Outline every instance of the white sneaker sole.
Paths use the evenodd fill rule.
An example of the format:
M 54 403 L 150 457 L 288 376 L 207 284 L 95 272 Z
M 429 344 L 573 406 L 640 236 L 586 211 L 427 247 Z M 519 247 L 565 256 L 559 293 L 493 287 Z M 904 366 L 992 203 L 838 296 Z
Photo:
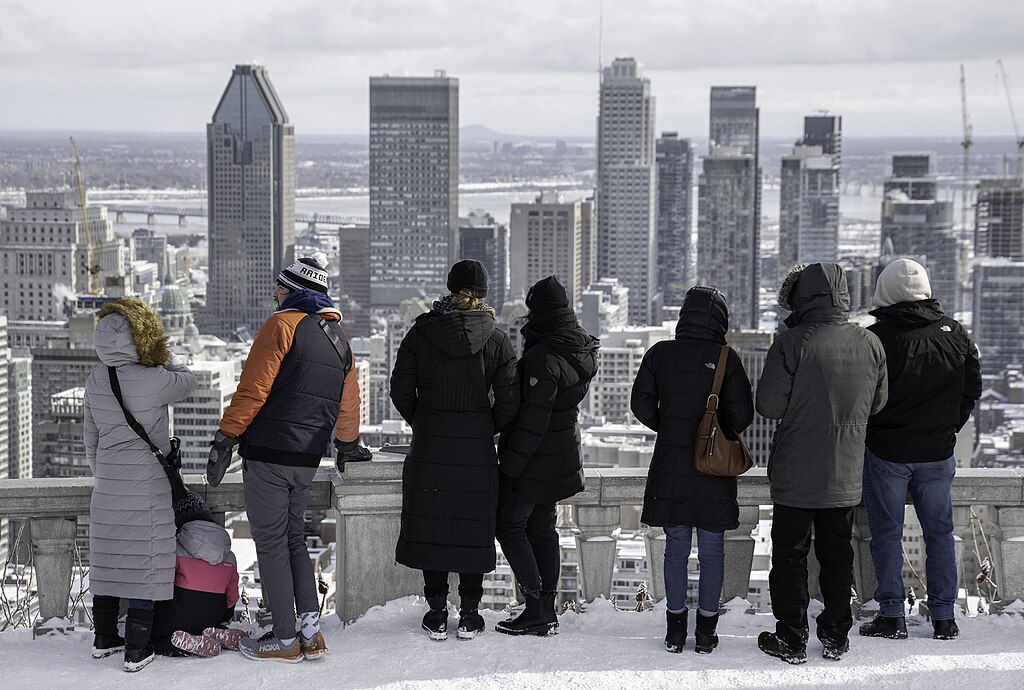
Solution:
M 475 638 L 478 635 L 484 631 L 483 630 L 469 631 L 459 629 L 456 634 L 457 639 L 467 640 Z
M 108 657 L 118 653 L 122 653 L 125 649 L 124 644 L 120 646 L 101 650 L 94 648 L 92 650 L 92 658 L 96 659 L 100 659 Z
M 447 631 L 442 632 L 438 632 L 432 631 L 425 627 L 426 626 L 421 626 L 423 630 L 427 633 L 430 639 L 437 641 L 442 641 L 447 639 L 448 635 Z
M 139 662 L 134 663 L 125 661 L 124 664 L 124 669 L 126 672 L 133 673 L 142 669 L 154 661 L 156 655 L 153 654 Z
M 268 657 L 260 656 L 259 653 L 248 653 L 245 649 L 240 647 L 239 651 L 248 659 L 256 661 L 265 661 L 294 664 L 302 662 L 305 658 L 304 654 L 300 654 L 297 658 L 275 657 Z

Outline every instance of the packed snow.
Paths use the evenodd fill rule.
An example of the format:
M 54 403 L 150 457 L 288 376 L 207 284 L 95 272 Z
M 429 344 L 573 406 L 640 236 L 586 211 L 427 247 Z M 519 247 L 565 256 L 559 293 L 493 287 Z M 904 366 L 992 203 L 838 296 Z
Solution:
M 343 628 L 334 616 L 325 621 L 324 631 L 330 651 L 326 658 L 293 665 L 268 662 L 256 663 L 227 650 L 215 659 L 161 657 L 135 675 L 124 674 L 119 655 L 100 660 L 90 658 L 91 633 L 83 630 L 33 640 L 29 630 L 17 630 L 0 633 L 0 658 L 3 670 L 0 686 L 10 688 L 104 688 L 118 687 L 175 688 L 447 688 L 633 688 L 895 687 L 906 688 L 1020 688 L 1024 683 L 1024 617 L 1017 615 L 960 617 L 961 638 L 950 641 L 931 640 L 931 625 L 917 616 L 908 620 L 911 639 L 900 641 L 858 637 L 854 629 L 849 654 L 837 663 L 820 658 L 821 646 L 811 637 L 806 665 L 791 666 L 762 654 L 756 647 L 757 633 L 774 627 L 771 615 L 750 615 L 733 606 L 719 622 L 720 646 L 710 655 L 694 654 L 692 631 L 683 654 L 669 654 L 663 649 L 664 604 L 643 613 L 617 610 L 604 599 L 590 604 L 584 614 L 568 612 L 560 616 L 560 635 L 546 638 L 512 638 L 492 631 L 504 614 L 484 611 L 488 630 L 473 640 L 430 641 L 419 627 L 426 605 L 420 597 L 406 597 L 373 609 L 355 623 Z M 453 609 L 449 623 L 453 629 L 458 616 Z

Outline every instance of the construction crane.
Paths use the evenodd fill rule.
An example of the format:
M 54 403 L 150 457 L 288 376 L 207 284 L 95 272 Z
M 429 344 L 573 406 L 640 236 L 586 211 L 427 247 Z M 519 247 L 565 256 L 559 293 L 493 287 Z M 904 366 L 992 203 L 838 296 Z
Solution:
M 962 63 L 960 69 L 960 85 L 962 112 L 963 137 L 961 144 L 963 150 L 962 161 L 961 196 L 961 232 L 967 232 L 968 206 L 969 151 L 973 143 L 973 128 L 970 122 L 967 107 L 965 69 Z
M 1017 179 L 1021 179 L 1024 174 L 1024 138 L 1022 138 L 1016 117 L 1007 75 L 1002 60 L 998 59 L 997 61 L 1009 108 L 1015 136 L 1015 140 L 1017 148 L 1016 175 Z
M 76 143 L 73 137 L 69 137 L 74 175 L 78 200 L 82 215 L 82 225 L 86 247 L 86 269 L 88 273 L 88 294 L 93 295 L 99 294 L 99 275 L 102 269 L 96 260 L 97 251 L 93 244 L 91 231 L 88 217 L 86 189 L 84 183 Z

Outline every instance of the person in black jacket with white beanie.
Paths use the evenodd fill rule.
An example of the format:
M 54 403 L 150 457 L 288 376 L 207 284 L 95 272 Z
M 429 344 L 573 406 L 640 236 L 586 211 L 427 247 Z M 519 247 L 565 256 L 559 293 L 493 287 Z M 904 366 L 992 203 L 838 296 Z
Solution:
M 736 478 L 704 475 L 694 467 L 694 443 L 729 327 L 728 305 L 722 292 L 712 287 L 696 286 L 687 291 L 679 316 L 674 340 L 658 342 L 646 352 L 634 381 L 630 409 L 639 421 L 658 433 L 647 481 L 641 521 L 647 525 L 664 527 L 667 541 L 664 568 L 667 602 L 666 650 L 681 653 L 687 638 L 687 568 L 693 536 L 696 530 L 700 568 L 699 594 L 695 630 L 695 651 L 708 654 L 718 645 L 717 628 L 721 592 L 724 579 L 724 531 L 739 526 Z M 738 434 L 747 428 L 753 420 L 753 405 L 750 382 L 736 351 L 729 353 L 720 394 L 719 423 Z
M 529 312 L 521 332 L 524 337 L 524 353 L 517 366 L 522 403 L 516 421 L 505 430 L 499 442 L 501 479 L 496 536 L 523 592 L 526 608 L 519 616 L 497 624 L 496 631 L 512 635 L 546 635 L 558 627 L 555 606 L 560 568 L 559 538 L 556 529 L 556 503 L 584 490 L 578 407 L 598 369 L 599 341 L 580 326 L 565 288 L 556 276 L 548 276 L 532 286 L 525 301 Z
M 922 529 L 926 548 L 927 601 L 935 639 L 951 639 L 959 634 L 954 615 L 957 585 L 951 489 L 957 463 L 953 455 L 957 432 L 965 425 L 983 389 L 977 348 L 962 325 L 945 315 L 939 302 L 933 298 L 926 269 L 914 260 L 900 258 L 889 264 L 879 276 L 873 302 L 876 309 L 869 313 L 879 320 L 869 327 L 885 348 L 889 381 L 889 398 L 886 407 L 868 420 L 864 470 L 864 498 L 871 534 L 871 552 L 878 583 L 874 596 L 880 607 L 879 616 L 859 628 L 860 635 L 898 639 L 907 638 L 904 603 L 902 541 L 906 498 L 909 490 Z

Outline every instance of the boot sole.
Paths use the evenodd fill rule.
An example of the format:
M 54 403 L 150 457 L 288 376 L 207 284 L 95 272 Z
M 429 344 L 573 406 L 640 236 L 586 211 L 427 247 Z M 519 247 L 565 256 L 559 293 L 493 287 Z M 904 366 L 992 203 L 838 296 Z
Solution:
M 908 635 L 907 631 L 900 631 L 893 633 L 866 633 L 861 631 L 859 634 L 862 636 L 896 640 L 903 639 L 908 639 Z
M 97 659 L 105 658 L 124 651 L 125 647 L 126 646 L 122 645 L 121 646 L 99 650 L 93 647 L 92 654 L 92 658 Z
M 500 624 L 494 628 L 498 632 L 513 636 L 529 636 L 529 635 L 541 637 L 547 636 L 550 634 L 558 634 L 555 632 L 551 632 L 555 629 L 553 624 L 548 624 L 544 627 L 535 627 L 520 629 L 510 629 L 501 627 Z
M 447 639 L 448 635 L 447 631 L 441 632 L 437 632 L 431 630 L 425 626 L 421 626 L 423 630 L 427 633 L 429 638 L 436 641 L 442 641 Z
M 706 646 L 708 647 L 700 646 L 695 646 L 695 652 L 699 654 L 711 654 L 717 645 L 713 646 Z
M 484 630 L 466 631 L 462 630 L 458 630 L 456 634 L 457 639 L 466 640 L 473 639 Z
M 681 653 L 683 650 L 683 646 L 677 646 L 666 644 L 665 647 L 668 652 L 673 653 Z
M 124 670 L 129 673 L 133 673 L 142 669 L 151 663 L 155 658 L 155 654 L 153 654 L 139 662 L 132 662 L 124 661 Z
M 792 665 L 799 665 L 807 662 L 806 654 L 796 656 L 781 654 L 764 648 L 759 645 L 759 649 L 766 654 L 770 656 L 781 660 Z

